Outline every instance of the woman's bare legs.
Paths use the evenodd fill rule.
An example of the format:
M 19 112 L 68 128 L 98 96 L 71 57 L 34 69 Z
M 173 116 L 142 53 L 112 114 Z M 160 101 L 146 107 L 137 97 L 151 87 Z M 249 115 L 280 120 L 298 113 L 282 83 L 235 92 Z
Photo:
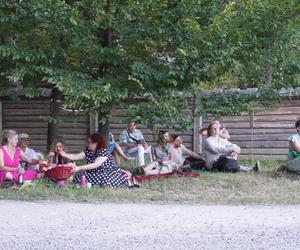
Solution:
M 155 175 L 159 174 L 159 170 L 157 169 L 157 165 L 158 163 L 154 161 L 155 162 L 153 162 L 149 164 L 144 167 L 143 168 L 146 176 L 147 175 Z
M 117 166 L 120 166 L 120 157 L 117 151 L 114 149 L 112 153 L 114 160 Z
M 120 162 L 120 157 L 127 161 L 131 160 L 131 158 L 126 156 L 124 152 L 118 143 L 115 143 L 115 148 L 113 152 L 115 153 L 117 157 L 116 158 L 116 163 L 119 165 Z M 119 159 L 117 159 L 118 157 Z
M 5 180 L 13 180 L 13 175 L 11 173 L 7 172 L 5 178 Z

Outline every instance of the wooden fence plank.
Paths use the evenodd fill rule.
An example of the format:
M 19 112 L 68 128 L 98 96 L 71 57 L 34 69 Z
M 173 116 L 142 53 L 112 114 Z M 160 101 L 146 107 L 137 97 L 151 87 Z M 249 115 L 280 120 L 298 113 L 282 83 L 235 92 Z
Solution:
M 49 114 L 50 100 L 38 100 L 40 101 L 31 100 L 13 101 L 7 100 L 5 103 L 5 110 L 4 114 L 5 122 L 5 127 L 15 129 L 19 132 L 25 132 L 29 134 L 31 138 L 30 144 L 32 148 L 39 150 L 46 154 L 47 145 L 47 136 L 48 122 L 43 118 Z M 71 146 L 74 150 L 74 152 L 80 151 L 85 145 L 86 138 L 89 133 L 89 117 L 84 114 L 76 114 L 62 111 L 61 116 L 59 132 L 59 135 L 62 135 L 66 142 L 67 147 Z
M 275 141 L 273 142 L 280 141 L 287 141 L 288 137 L 292 134 L 262 134 L 258 135 L 254 134 L 253 136 L 253 140 L 256 141 Z M 230 134 L 231 138 L 230 137 L 230 141 L 236 142 L 243 141 L 251 141 L 252 137 L 251 135 L 234 135 Z
M 253 149 L 254 159 L 265 159 L 269 158 L 278 159 L 286 159 L 288 142 L 287 139 L 290 135 L 295 133 L 294 124 L 296 120 L 300 118 L 300 99 L 298 100 L 291 100 L 283 102 L 283 105 L 266 110 L 260 109 L 255 111 L 254 119 L 253 140 Z M 49 113 L 49 100 L 23 100 L 19 101 L 3 100 L 2 109 L 2 127 L 15 129 L 19 132 L 26 132 L 30 134 L 32 145 L 41 149 L 46 148 L 47 123 L 43 118 Z M 62 112 L 62 121 L 59 133 L 64 137 L 68 144 L 68 149 L 72 149 L 73 153 L 84 148 L 86 136 L 89 134 L 89 117 L 84 114 L 75 114 L 71 112 Z M 244 113 L 239 116 L 232 116 L 224 117 L 220 119 L 223 126 L 227 128 L 231 136 L 231 141 L 241 146 L 242 150 L 241 158 L 251 158 L 252 146 L 252 132 L 250 128 L 250 119 L 249 114 Z M 117 141 L 122 130 L 126 128 L 126 124 L 123 124 L 124 118 L 124 108 L 120 107 L 115 107 L 112 112 L 112 122 L 110 128 L 114 134 Z M 188 148 L 197 150 L 201 145 L 197 141 L 197 125 L 193 130 L 181 132 L 169 131 L 172 133 L 180 134 L 185 144 Z M 146 139 L 151 145 L 156 143 L 158 131 L 161 129 L 167 129 L 163 126 L 154 131 L 139 123 L 137 128 L 142 131 Z M 203 126 L 208 126 L 208 119 L 203 121 Z
M 286 160 L 287 158 L 287 156 L 285 154 L 281 155 L 277 154 L 279 155 L 273 155 L 268 154 L 264 155 L 254 155 L 253 159 L 255 160 L 253 161 L 260 160 Z M 251 160 L 251 159 L 250 155 L 239 155 L 238 159 L 241 160 Z
M 267 148 L 269 149 L 263 148 L 256 148 L 253 150 L 253 154 L 256 155 L 266 155 L 268 154 L 273 155 L 278 155 L 276 154 L 283 155 L 287 155 L 288 153 L 288 148 Z M 251 155 L 252 151 L 252 149 L 250 148 L 242 148 L 241 153 L 241 154 L 245 155 L 246 154 Z
M 259 135 L 276 134 L 285 134 L 283 133 L 293 134 L 295 133 L 295 129 L 293 128 L 285 128 L 261 129 L 254 128 L 254 134 Z M 251 131 L 250 128 L 237 128 L 235 129 L 227 128 L 231 136 L 232 135 L 251 135 Z
M 288 146 L 288 141 L 254 141 L 253 146 L 253 148 L 287 148 Z M 251 143 L 248 142 L 250 141 L 238 141 L 240 142 L 234 141 L 233 140 L 231 141 L 239 146 L 239 147 L 244 148 L 250 148 L 252 147 Z

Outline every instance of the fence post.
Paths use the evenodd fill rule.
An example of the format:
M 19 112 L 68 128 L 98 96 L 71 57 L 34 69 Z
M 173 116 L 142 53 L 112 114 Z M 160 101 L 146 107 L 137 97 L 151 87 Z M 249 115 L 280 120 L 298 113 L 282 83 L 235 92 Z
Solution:
M 198 117 L 197 116 L 194 120 L 194 124 L 193 139 L 193 148 L 194 152 L 201 153 L 202 153 L 202 138 L 199 134 L 199 129 L 202 128 L 202 116 Z
M 92 134 L 98 132 L 98 112 L 92 112 L 94 113 L 90 113 L 89 116 L 90 120 L 89 133 Z
M 250 121 L 251 137 L 251 161 L 252 165 L 254 161 L 253 159 L 254 149 L 253 151 L 254 145 L 254 122 L 255 116 L 254 109 L 252 109 L 249 114 L 250 116 Z

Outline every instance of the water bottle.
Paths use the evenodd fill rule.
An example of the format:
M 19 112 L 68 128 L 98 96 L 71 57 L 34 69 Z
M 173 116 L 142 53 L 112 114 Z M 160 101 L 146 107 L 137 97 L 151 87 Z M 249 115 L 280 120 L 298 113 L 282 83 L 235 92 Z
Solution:
M 87 184 L 87 181 L 85 175 L 82 175 L 81 180 L 80 182 L 81 186 L 85 188 Z
M 18 179 L 18 183 L 21 184 L 23 184 L 23 176 L 24 175 L 20 174 Z

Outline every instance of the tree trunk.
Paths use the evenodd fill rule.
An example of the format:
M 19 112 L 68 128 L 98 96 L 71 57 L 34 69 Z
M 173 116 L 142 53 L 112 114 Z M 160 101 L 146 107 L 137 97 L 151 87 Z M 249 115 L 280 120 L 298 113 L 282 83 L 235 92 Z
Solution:
M 272 82 L 272 79 L 273 67 L 271 63 L 268 63 L 266 66 L 266 71 L 265 80 L 265 84 L 267 87 L 271 86 Z
M 52 94 L 49 114 L 51 118 L 58 118 L 58 117 L 60 113 L 60 109 L 62 105 L 62 93 L 56 88 L 54 88 Z M 59 129 L 59 124 L 58 122 L 50 121 L 48 123 L 48 127 L 47 146 L 47 150 L 49 151 L 54 140 L 58 137 Z
M 104 124 L 100 122 L 99 122 L 98 126 L 99 130 L 99 132 L 105 139 L 106 137 L 108 142 L 108 137 L 109 131 L 110 121 L 107 119 L 106 119 Z M 109 116 L 111 114 L 111 110 L 108 111 L 104 113 L 99 112 L 99 119 L 100 121 L 102 117 Z
M 103 35 L 101 40 L 103 41 L 102 44 L 103 47 L 111 48 L 113 47 L 112 36 L 112 31 L 111 29 L 107 29 L 102 33 Z M 109 127 L 110 123 L 109 119 L 105 119 L 106 122 L 104 124 L 100 122 L 98 128 L 99 128 L 99 132 L 105 139 L 106 137 L 108 142 Z M 99 119 L 100 121 L 102 117 L 110 116 L 111 112 L 111 106 L 108 111 L 104 112 L 99 112 Z M 105 75 L 109 67 L 109 65 L 103 65 L 103 66 L 99 73 L 101 76 L 101 74 Z M 109 12 L 111 7 L 110 0 L 107 0 L 105 11 L 108 12 Z

